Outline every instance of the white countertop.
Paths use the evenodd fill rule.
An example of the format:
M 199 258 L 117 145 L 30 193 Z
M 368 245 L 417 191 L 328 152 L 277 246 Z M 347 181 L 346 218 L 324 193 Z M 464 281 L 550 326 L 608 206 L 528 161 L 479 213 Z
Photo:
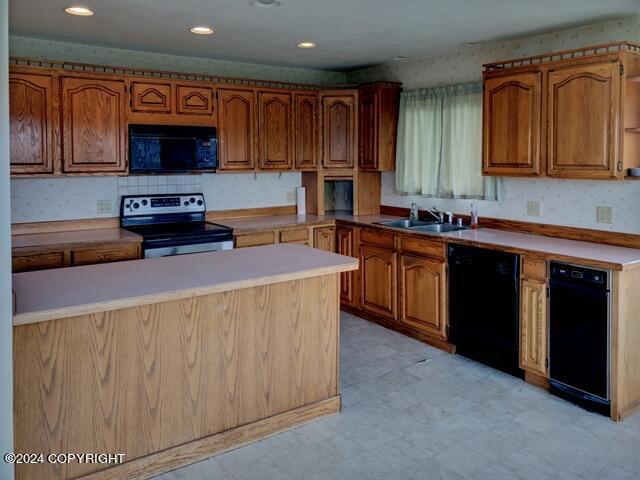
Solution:
M 48 270 L 13 274 L 13 289 L 15 293 L 16 307 L 13 324 L 17 325 L 124 308 L 286 281 L 358 269 L 357 259 L 299 245 L 280 244 L 223 251 Z

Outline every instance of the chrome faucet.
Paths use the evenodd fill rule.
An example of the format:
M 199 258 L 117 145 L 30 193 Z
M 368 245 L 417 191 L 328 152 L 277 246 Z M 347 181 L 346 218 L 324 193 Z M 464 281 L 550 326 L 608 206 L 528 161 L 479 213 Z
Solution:
M 437 219 L 438 223 L 444 223 L 444 213 L 440 211 L 434 206 L 433 205 L 433 210 L 426 209 L 426 212 L 433 216 L 433 217 Z
M 410 212 L 409 219 L 413 221 L 414 220 L 418 220 L 419 216 L 419 211 L 418 206 L 416 203 L 412 203 Z

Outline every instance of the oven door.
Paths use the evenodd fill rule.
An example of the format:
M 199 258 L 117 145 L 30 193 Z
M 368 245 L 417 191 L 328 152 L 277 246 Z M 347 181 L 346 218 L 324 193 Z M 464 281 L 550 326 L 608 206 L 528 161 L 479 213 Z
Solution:
M 225 240 L 216 242 L 169 246 L 155 247 L 143 247 L 144 258 L 153 258 L 178 255 L 197 253 L 212 251 L 228 250 L 233 249 L 233 240 Z

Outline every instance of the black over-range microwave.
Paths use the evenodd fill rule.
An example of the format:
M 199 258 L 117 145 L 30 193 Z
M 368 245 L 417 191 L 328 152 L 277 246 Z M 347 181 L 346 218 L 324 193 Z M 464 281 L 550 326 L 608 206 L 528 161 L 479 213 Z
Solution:
M 129 137 L 130 155 L 129 160 L 131 173 L 171 173 L 201 171 L 215 171 L 218 165 L 216 129 L 212 127 L 139 125 L 129 125 Z

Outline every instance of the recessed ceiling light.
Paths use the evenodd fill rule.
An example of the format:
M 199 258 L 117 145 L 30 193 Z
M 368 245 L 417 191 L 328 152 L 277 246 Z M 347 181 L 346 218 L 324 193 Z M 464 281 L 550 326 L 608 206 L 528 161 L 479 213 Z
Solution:
M 69 7 L 64 10 L 67 13 L 72 15 L 81 16 L 90 16 L 95 15 L 93 11 L 87 8 L 79 6 L 72 6 L 74 7 Z
M 263 8 L 279 7 L 281 4 L 279 1 L 275 0 L 251 0 L 250 4 L 256 7 Z
M 317 46 L 315 43 L 306 41 L 304 42 L 298 43 L 297 46 L 298 48 L 307 49 L 315 48 Z
M 195 34 L 202 35 L 209 35 L 214 33 L 214 32 L 213 28 L 202 26 L 191 27 L 190 32 L 191 32 Z
M 396 61 L 400 61 L 407 60 L 409 58 L 408 56 L 400 55 L 395 57 L 392 59 Z

